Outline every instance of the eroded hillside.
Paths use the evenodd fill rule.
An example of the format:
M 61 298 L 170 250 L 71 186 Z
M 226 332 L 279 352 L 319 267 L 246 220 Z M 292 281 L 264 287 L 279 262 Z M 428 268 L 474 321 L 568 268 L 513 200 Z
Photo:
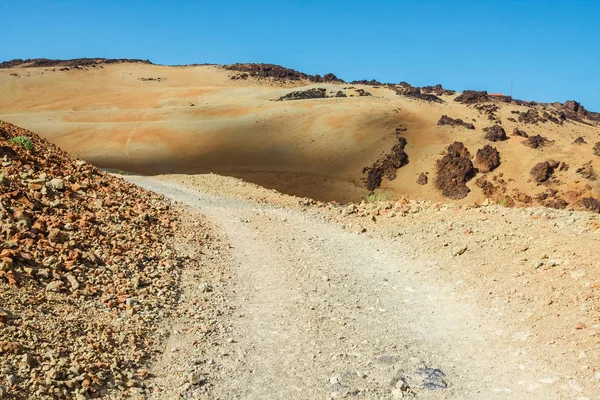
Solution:
M 490 201 L 508 205 L 540 204 L 555 208 L 574 207 L 595 210 L 600 193 L 596 174 L 600 171 L 599 114 L 589 112 L 576 102 L 539 104 L 478 92 L 459 93 L 437 86 L 415 88 L 406 83 L 390 85 L 372 81 L 345 83 L 333 74 L 309 75 L 271 65 L 242 64 L 225 67 L 210 65 L 170 67 L 137 62 L 116 62 L 55 67 L 18 67 L 0 69 L 0 118 L 35 130 L 72 153 L 98 166 L 147 174 L 213 172 L 238 177 L 284 192 L 323 200 L 358 201 L 375 189 L 389 199 L 404 197 L 439 201 L 451 199 L 463 203 Z

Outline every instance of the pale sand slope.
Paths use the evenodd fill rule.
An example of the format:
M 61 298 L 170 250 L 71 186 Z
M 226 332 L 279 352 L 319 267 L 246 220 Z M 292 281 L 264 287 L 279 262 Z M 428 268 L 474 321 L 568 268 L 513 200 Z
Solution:
M 589 160 L 600 173 L 600 158 L 592 155 L 592 144 L 600 140 L 598 128 L 577 123 L 524 125 L 508 121 L 512 110 L 526 108 L 500 103 L 499 115 L 507 132 L 518 126 L 531 134 L 540 133 L 556 142 L 543 150 L 534 150 L 520 144 L 521 137 L 493 144 L 483 139 L 482 128 L 492 125 L 485 115 L 470 107 L 453 102 L 454 96 L 444 96 L 445 104 L 434 104 L 399 96 L 389 89 L 347 84 L 311 84 L 307 82 L 284 85 L 262 80 L 233 81 L 229 78 L 236 73 L 214 66 L 172 67 L 127 63 L 82 70 L 61 71 L 57 68 L 21 68 L 0 70 L 0 118 L 37 132 L 69 152 L 100 166 L 149 174 L 215 172 L 238 177 L 292 194 L 326 200 L 355 201 L 368 194 L 362 183 L 362 168 L 374 162 L 397 142 L 395 131 L 397 127 L 407 128 L 403 135 L 408 141 L 409 164 L 398 171 L 398 177 L 393 181 L 384 180 L 382 188 L 389 198 L 404 196 L 440 201 L 444 198 L 434 187 L 435 163 L 444 149 L 455 140 L 463 141 L 473 155 L 485 144 L 490 143 L 500 151 L 503 163 L 495 173 L 502 173 L 509 186 L 531 195 L 545 190 L 528 181 L 530 168 L 538 162 L 551 158 L 571 164 L 572 168 L 558 175 L 564 190 L 577 189 L 577 196 L 600 195 L 597 183 L 582 179 L 574 171 Z M 372 92 L 372 97 L 333 98 L 276 102 L 270 101 L 306 84 L 310 87 L 324 87 L 333 92 L 352 86 Z M 474 122 L 477 130 L 436 126 L 441 114 Z M 472 191 L 462 202 L 482 201 L 484 196 L 473 180 L 468 184 Z M 417 174 L 429 172 L 430 183 L 424 187 L 416 184 Z M 571 145 L 577 136 L 583 136 L 589 145 Z M 139 78 L 160 78 L 162 81 L 143 81 Z M 352 89 L 344 89 L 348 95 L 357 93 Z

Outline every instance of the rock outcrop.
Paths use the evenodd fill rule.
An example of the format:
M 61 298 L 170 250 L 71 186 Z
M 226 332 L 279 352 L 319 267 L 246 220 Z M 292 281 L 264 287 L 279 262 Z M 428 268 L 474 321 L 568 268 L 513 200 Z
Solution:
M 448 147 L 446 155 L 436 163 L 437 170 L 436 181 L 436 187 L 447 197 L 453 199 L 461 199 L 467 196 L 470 190 L 465 184 L 474 176 L 475 170 L 471 159 L 471 155 L 462 142 L 455 142 Z
M 482 130 L 487 134 L 483 137 L 490 141 L 494 142 L 507 140 L 508 138 L 505 131 L 503 127 L 499 125 L 493 125 L 493 126 L 485 128 Z
M 554 171 L 560 164 L 558 161 L 552 160 L 541 162 L 537 164 L 531 169 L 530 174 L 535 181 L 539 184 L 544 182 L 548 180 L 552 175 Z
M 469 129 L 475 129 L 475 126 L 471 123 L 466 122 L 461 119 L 456 119 L 446 116 L 448 115 L 443 115 L 440 119 L 437 124 L 439 126 L 448 125 L 453 127 L 457 126 L 461 126 L 466 128 Z
M 474 166 L 478 171 L 483 173 L 490 172 L 497 168 L 501 163 L 500 159 L 500 155 L 497 149 L 489 145 L 485 145 L 483 148 L 478 150 L 476 154 Z

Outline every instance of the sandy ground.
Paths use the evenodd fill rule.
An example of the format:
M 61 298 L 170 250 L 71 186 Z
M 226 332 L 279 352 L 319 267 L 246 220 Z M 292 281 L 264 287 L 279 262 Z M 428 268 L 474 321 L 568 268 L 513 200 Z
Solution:
M 362 184 L 362 169 L 390 151 L 396 140 L 395 128 L 405 128 L 409 164 L 399 170 L 395 181 L 384 180 L 381 190 L 391 199 L 406 197 L 439 201 L 444 200 L 432 183 L 435 172 L 435 162 L 446 147 L 455 140 L 463 141 L 473 156 L 486 142 L 482 129 L 493 124 L 473 107 L 455 103 L 452 96 L 443 96 L 444 104 L 429 103 L 400 96 L 386 88 L 344 84 L 277 84 L 268 81 L 251 79 L 243 81 L 229 79 L 235 73 L 216 66 L 170 67 L 127 63 L 86 70 L 61 71 L 49 68 L 14 69 L 0 70 L 0 118 L 37 132 L 71 153 L 99 166 L 149 174 L 174 173 L 192 174 L 212 172 L 236 177 L 287 193 L 323 200 L 358 201 L 369 194 Z M 589 181 L 576 174 L 575 170 L 590 160 L 596 171 L 600 171 L 600 158 L 592 154 L 592 145 L 600 139 L 599 128 L 578 123 L 525 125 L 510 121 L 515 115 L 511 112 L 527 108 L 499 103 L 498 115 L 508 134 L 516 126 L 532 134 L 541 134 L 555 143 L 539 151 L 525 147 L 517 137 L 491 144 L 501 153 L 502 165 L 491 175 L 504 177 L 510 188 L 532 195 L 545 191 L 530 180 L 529 171 L 536 163 L 552 158 L 570 164 L 570 169 L 559 173 L 555 187 L 565 193 L 600 196 L 598 181 Z M 342 90 L 351 97 L 274 102 L 270 101 L 294 90 L 301 90 L 323 86 L 330 94 Z M 442 127 L 436 125 L 442 113 L 474 123 L 477 129 Z M 472 191 L 462 203 L 482 202 L 484 196 L 473 180 L 469 185 Z M 424 187 L 415 183 L 420 172 L 429 173 L 430 183 Z M 369 97 L 356 97 L 356 90 L 349 87 L 362 88 L 373 94 Z M 572 145 L 573 140 L 581 135 L 588 145 Z M 145 78 L 163 78 L 159 81 L 141 81 Z
M 152 369 L 155 398 L 336 398 L 346 396 L 362 398 L 401 398 L 546 399 L 597 398 L 599 393 L 597 295 L 594 282 L 599 278 L 594 251 L 598 245 L 598 218 L 589 214 L 539 209 L 507 209 L 496 206 L 476 208 L 428 203 L 390 202 L 343 206 L 312 202 L 284 195 L 235 179 L 209 175 L 199 176 L 127 177 L 133 182 L 181 202 L 206 216 L 218 244 L 205 254 L 206 272 L 188 273 L 178 317 L 166 325 L 172 337 Z

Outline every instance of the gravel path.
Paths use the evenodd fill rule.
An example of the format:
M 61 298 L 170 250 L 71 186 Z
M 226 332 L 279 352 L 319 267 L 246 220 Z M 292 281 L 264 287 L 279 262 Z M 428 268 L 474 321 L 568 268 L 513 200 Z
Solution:
M 316 217 L 294 210 L 206 194 L 171 183 L 138 176 L 126 178 L 143 187 L 184 203 L 205 215 L 228 244 L 210 268 L 227 268 L 228 285 L 211 284 L 209 289 L 201 276 L 190 275 L 186 283 L 181 307 L 194 308 L 205 301 L 220 309 L 216 332 L 208 340 L 197 332 L 207 328 L 182 311 L 170 324 L 171 340 L 151 371 L 156 377 L 156 398 L 167 398 L 274 399 L 320 399 L 344 397 L 370 398 L 494 399 L 517 398 L 521 399 L 560 398 L 551 372 L 542 366 L 536 365 L 501 339 L 502 328 L 467 297 L 454 291 L 436 277 L 437 266 L 408 259 L 400 253 L 402 243 L 393 244 L 343 230 Z

